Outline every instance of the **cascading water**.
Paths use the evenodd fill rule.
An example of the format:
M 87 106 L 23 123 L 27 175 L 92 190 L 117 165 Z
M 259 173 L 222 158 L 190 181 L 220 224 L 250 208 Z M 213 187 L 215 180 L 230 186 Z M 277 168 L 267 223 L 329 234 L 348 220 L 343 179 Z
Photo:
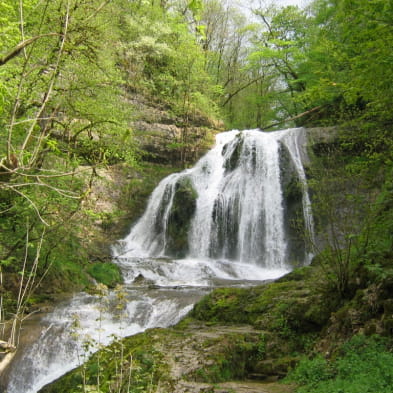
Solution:
M 40 321 L 41 333 L 37 341 L 22 352 L 14 362 L 10 371 L 6 393 L 35 393 L 42 387 L 61 376 L 87 359 L 90 354 L 104 345 L 108 345 L 114 338 L 132 335 L 154 327 L 166 327 L 179 321 L 191 308 L 196 299 L 200 298 L 203 293 L 200 289 L 177 290 L 175 295 L 172 290 L 125 287 L 127 303 L 121 312 L 112 312 L 118 308 L 115 291 L 104 297 L 91 295 L 83 293 L 74 296 L 72 300 L 60 304 L 55 310 Z
M 257 130 L 227 132 L 218 135 L 216 146 L 193 168 L 166 178 L 154 191 L 145 214 L 123 242 L 122 256 L 187 256 L 195 259 L 232 260 L 238 263 L 252 264 L 256 267 L 268 269 L 290 269 L 290 253 L 285 222 L 286 218 L 285 186 L 281 178 L 282 168 L 282 156 L 286 153 L 292 167 L 291 182 L 300 188 L 301 214 L 308 231 L 312 233 L 312 216 L 307 192 L 305 175 L 298 140 L 304 137 L 305 130 L 299 128 L 269 133 L 264 133 Z M 182 241 L 173 242 L 173 234 L 178 234 Z M 181 193 L 183 197 L 178 205 L 176 201 L 177 193 Z M 178 231 L 179 221 L 183 224 L 182 230 Z M 190 229 L 184 234 L 185 227 Z M 184 195 L 188 202 L 184 203 Z
M 313 226 L 302 157 L 306 130 L 300 128 L 268 133 L 257 130 L 225 132 L 218 135 L 215 147 L 200 160 L 195 167 L 167 177 L 154 190 L 145 213 L 132 229 L 129 235 L 113 249 L 114 257 L 123 272 L 127 303 L 121 319 L 109 311 L 117 308 L 112 306 L 102 309 L 103 297 L 83 294 L 76 295 L 73 299 L 58 306 L 55 311 L 42 319 L 42 331 L 39 339 L 17 356 L 9 372 L 7 393 L 35 393 L 43 386 L 79 364 L 87 336 L 94 351 L 101 344 L 108 344 L 114 335 L 123 336 L 137 333 L 151 327 L 168 326 L 177 322 L 203 294 L 217 286 L 248 285 L 275 278 L 290 270 L 292 263 L 307 263 L 308 255 L 304 240 L 294 227 L 299 227 L 312 236 Z M 105 298 L 110 304 L 116 300 L 116 293 L 112 292 Z M 74 322 L 78 320 L 78 329 L 72 334 Z

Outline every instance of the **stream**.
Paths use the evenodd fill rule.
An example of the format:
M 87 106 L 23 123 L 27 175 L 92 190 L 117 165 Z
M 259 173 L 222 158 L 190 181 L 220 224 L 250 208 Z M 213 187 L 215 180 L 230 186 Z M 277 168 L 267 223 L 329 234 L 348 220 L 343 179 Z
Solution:
M 217 135 L 216 144 L 193 168 L 168 176 L 157 187 L 151 196 L 145 213 L 133 227 L 127 237 L 113 246 L 113 258 L 123 272 L 124 285 L 121 291 L 113 291 L 100 295 L 79 293 L 57 305 L 54 311 L 42 316 L 38 322 L 39 330 L 32 342 L 17 354 L 7 373 L 7 393 L 36 393 L 44 386 L 80 364 L 93 352 L 117 338 L 132 335 L 154 327 L 165 327 L 175 324 L 191 310 L 195 302 L 216 287 L 257 285 L 281 276 L 292 269 L 293 265 L 308 263 L 311 257 L 304 242 L 295 233 L 289 224 L 300 212 L 305 231 L 313 235 L 313 223 L 304 170 L 306 131 L 300 128 L 267 133 L 256 130 L 226 132 Z M 189 203 L 177 205 L 184 184 L 193 189 L 188 193 L 196 198 Z M 173 237 L 179 231 L 179 221 L 187 227 L 186 242 L 174 242 Z M 286 193 L 286 188 L 296 183 L 301 191 L 296 198 Z M 30 334 L 27 327 L 21 336 Z

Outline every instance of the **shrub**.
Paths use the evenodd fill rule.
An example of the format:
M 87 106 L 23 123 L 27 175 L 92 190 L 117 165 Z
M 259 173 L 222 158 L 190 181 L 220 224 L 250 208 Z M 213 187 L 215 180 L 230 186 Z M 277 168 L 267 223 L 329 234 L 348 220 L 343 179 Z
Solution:
M 310 392 L 315 393 L 393 393 L 393 353 L 389 351 L 388 344 L 388 340 L 379 336 L 366 337 L 366 336 L 359 335 L 353 337 L 350 341 L 343 345 L 337 358 L 333 361 L 327 361 L 319 355 L 313 359 L 304 359 L 298 365 L 289 375 L 287 379 L 295 382 L 301 385 L 297 392 L 302 393 Z

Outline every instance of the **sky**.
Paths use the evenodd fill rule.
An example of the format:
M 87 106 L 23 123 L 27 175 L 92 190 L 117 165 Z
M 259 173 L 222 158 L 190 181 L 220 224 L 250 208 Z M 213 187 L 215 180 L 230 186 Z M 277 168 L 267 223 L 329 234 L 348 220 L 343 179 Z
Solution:
M 261 3 L 266 4 L 273 4 L 279 6 L 296 5 L 300 7 L 303 7 L 311 3 L 311 0 L 234 0 L 234 3 L 237 3 L 241 8 L 245 7 L 246 8 L 252 7 L 252 5 L 256 5 Z
M 300 7 L 302 7 L 311 2 L 307 0 L 274 0 L 273 3 L 281 6 L 292 5 L 297 5 Z

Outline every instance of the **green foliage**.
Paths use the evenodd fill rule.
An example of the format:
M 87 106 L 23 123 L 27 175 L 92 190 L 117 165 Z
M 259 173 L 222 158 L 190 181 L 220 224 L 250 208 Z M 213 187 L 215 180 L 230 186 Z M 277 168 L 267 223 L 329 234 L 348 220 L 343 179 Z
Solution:
M 318 356 L 310 360 L 306 359 L 300 362 L 298 366 L 289 374 L 288 380 L 294 381 L 302 386 L 297 390 L 300 393 L 310 392 L 337 393 L 341 392 L 356 393 L 370 392 L 377 393 L 385 393 L 392 392 L 393 371 L 393 355 L 388 346 L 389 341 L 378 336 L 368 337 L 359 335 L 352 338 L 349 342 L 342 346 L 340 355 L 334 360 L 328 361 L 320 356 Z
M 111 345 L 91 357 L 86 364 L 70 372 L 55 382 L 47 386 L 40 390 L 41 393 L 48 393 L 52 392 L 61 393 L 74 393 L 90 391 L 99 391 L 103 393 L 116 391 L 117 393 L 136 392 L 144 392 L 155 391 L 158 385 L 165 386 L 166 378 L 166 368 L 163 363 L 162 356 L 159 352 L 154 349 L 155 343 L 150 333 L 144 333 L 120 341 L 116 341 Z M 102 383 L 98 386 L 96 381 L 99 373 Z
M 122 162 L 134 165 L 136 154 L 128 122 L 130 111 L 124 102 L 122 82 L 114 51 L 118 38 L 110 26 L 113 8 L 104 7 L 100 0 L 89 1 L 73 0 L 69 2 L 55 1 L 46 2 L 30 1 L 16 2 L 8 0 L 1 2 L 0 85 L 0 135 L 3 142 L 0 146 L 0 258 L 5 279 L 6 310 L 18 319 L 34 301 L 33 291 L 52 291 L 79 290 L 88 286 L 92 282 L 84 270 L 88 255 L 82 235 L 89 220 L 80 213 L 82 203 L 88 194 L 96 166 Z M 24 289 L 25 297 L 17 303 L 19 287 Z M 17 45 L 25 45 L 19 51 Z
M 181 122 L 187 125 L 190 118 L 200 114 L 214 117 L 217 113 L 217 107 L 214 100 L 219 90 L 212 82 L 204 69 L 204 58 L 203 53 L 195 38 L 190 32 L 187 22 L 175 12 L 165 11 L 158 5 L 147 4 L 142 6 L 132 6 L 135 12 L 119 18 L 122 25 L 122 53 L 120 57 L 122 64 L 122 68 L 127 75 L 130 89 L 141 91 L 165 103 L 179 117 Z M 194 1 L 189 3 L 190 9 L 195 13 L 200 7 L 200 2 Z
M 96 281 L 105 285 L 111 288 L 115 287 L 121 280 L 121 274 L 120 270 L 118 266 L 112 263 L 96 263 L 88 266 L 87 271 Z

